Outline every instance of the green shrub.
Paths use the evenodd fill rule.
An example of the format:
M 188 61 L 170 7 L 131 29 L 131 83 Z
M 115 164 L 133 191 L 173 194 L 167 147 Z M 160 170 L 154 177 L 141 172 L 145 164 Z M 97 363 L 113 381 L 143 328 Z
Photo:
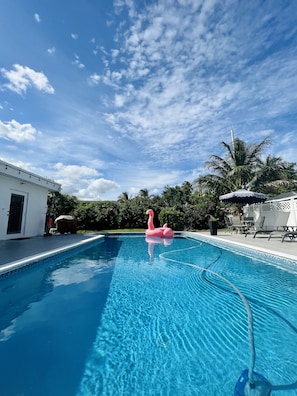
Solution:
M 184 213 L 173 208 L 164 208 L 160 210 L 159 216 L 160 224 L 162 225 L 167 222 L 168 227 L 172 228 L 174 230 L 184 230 L 184 226 L 185 218 Z

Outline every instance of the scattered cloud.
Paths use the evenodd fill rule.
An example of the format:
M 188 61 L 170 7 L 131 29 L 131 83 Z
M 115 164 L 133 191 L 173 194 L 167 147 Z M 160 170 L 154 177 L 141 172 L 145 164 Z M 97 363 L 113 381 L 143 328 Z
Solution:
M 265 7 L 253 10 L 249 4 L 243 5 L 239 11 L 229 4 L 223 7 L 217 0 L 205 2 L 186 0 L 181 0 L 176 3 L 166 1 L 156 4 L 149 4 L 145 7 L 131 1 L 119 1 L 115 3 L 118 15 L 127 11 L 128 19 L 125 24 L 119 24 L 116 38 L 117 50 L 110 49 L 110 57 L 104 48 L 105 61 L 105 73 L 102 77 L 101 82 L 114 89 L 115 93 L 110 106 L 111 112 L 105 112 L 105 119 L 113 129 L 125 136 L 129 135 L 134 142 L 141 143 L 148 140 L 151 144 L 145 146 L 152 156 L 158 156 L 172 163 L 192 157 L 204 147 L 209 152 L 214 140 L 222 141 L 222 132 L 228 133 L 233 126 L 237 136 L 246 134 L 247 130 L 242 128 L 242 121 L 255 128 L 257 119 L 263 119 L 263 112 L 273 117 L 292 111 L 294 85 L 297 81 L 294 71 L 297 66 L 296 58 L 287 59 L 287 53 L 280 50 L 271 53 L 269 42 L 274 28 L 285 30 L 275 19 L 272 27 L 267 26 L 267 15 Z M 245 40 L 245 32 L 238 28 L 238 13 L 241 13 L 241 26 L 244 26 L 253 38 L 257 31 L 257 40 Z M 286 87 L 286 96 L 280 96 L 275 80 L 277 75 L 277 81 L 282 81 Z M 250 27 L 250 14 L 254 14 L 254 30 Z M 118 63 L 113 64 L 115 59 L 120 61 L 121 68 Z M 261 57 L 261 62 L 257 61 L 256 56 Z
M 91 85 L 98 85 L 101 79 L 101 77 L 96 73 L 92 74 L 89 78 L 89 82 L 90 80 Z
M 35 139 L 36 135 L 40 133 L 30 124 L 21 124 L 14 120 L 12 120 L 9 122 L 2 122 L 0 119 L 0 137 L 4 138 L 8 140 L 17 141 L 15 142 L 31 141 Z
M 112 49 L 111 51 L 111 55 L 114 62 L 115 61 L 120 52 L 118 49 Z
M 122 95 L 115 95 L 115 98 L 114 103 L 116 107 L 123 107 L 123 106 L 125 102 L 125 97 Z
M 50 55 L 54 55 L 56 53 L 56 49 L 54 45 L 53 47 L 49 48 L 47 51 Z
M 35 21 L 38 23 L 42 22 L 41 21 L 41 19 L 38 13 L 35 13 L 34 16 Z
M 2 74 L 10 83 L 4 84 L 4 87 L 19 94 L 25 93 L 29 87 L 33 87 L 40 91 L 50 94 L 52 94 L 55 92 L 53 87 L 49 83 L 47 78 L 43 72 L 37 72 L 27 66 L 23 66 L 18 64 L 14 64 L 13 69 L 9 70 L 2 68 L 0 70 Z
M 272 9 L 267 2 L 227 0 L 224 4 L 219 0 L 177 0 L 147 1 L 115 0 L 94 5 L 98 12 L 93 20 L 86 5 L 69 9 L 62 23 L 57 22 L 54 33 L 50 23 L 43 23 L 38 26 L 42 33 L 37 37 L 21 22 L 16 28 L 25 33 L 30 45 L 24 46 L 21 39 L 12 41 L 14 30 L 0 39 L 4 61 L 9 62 L 9 48 L 18 54 L 24 65 L 3 63 L 0 72 L 0 92 L 4 95 L 0 105 L 1 115 L 0 133 L 1 141 L 0 154 L 14 163 L 28 157 L 28 150 L 36 163 L 36 171 L 46 172 L 62 184 L 64 192 L 86 199 L 105 199 L 119 196 L 123 190 L 135 195 L 143 187 L 153 192 L 160 191 L 166 185 L 180 184 L 185 180 L 192 180 L 207 171 L 204 165 L 211 154 L 223 155 L 222 141 L 230 142 L 230 130 L 234 128 L 235 136 L 248 142 L 258 142 L 270 134 L 272 141 L 269 153 L 294 162 L 294 137 L 296 126 L 297 47 L 296 6 L 294 2 L 275 2 Z M 54 20 L 56 9 L 44 4 L 47 22 Z M 36 101 L 36 95 L 25 95 L 30 88 L 56 95 L 44 95 Z M 53 34 L 60 47 L 50 46 L 48 39 Z M 76 68 L 86 70 L 87 77 L 79 78 Z M 59 153 L 60 166 L 56 165 L 51 153 Z M 88 24 L 74 26 L 73 21 L 85 19 Z M 52 76 L 56 91 L 45 76 Z M 4 14 L 10 6 L 9 0 L 5 0 Z M 40 15 L 34 14 L 35 22 L 40 23 Z M 24 142 L 24 154 L 20 148 L 21 138 Z M 42 134 L 34 129 L 33 124 L 42 129 Z M 34 71 L 43 69 L 46 73 Z
M 85 67 L 85 66 L 80 60 L 79 56 L 75 54 L 74 57 L 75 55 L 75 60 L 71 63 L 76 66 L 80 69 L 86 68 Z

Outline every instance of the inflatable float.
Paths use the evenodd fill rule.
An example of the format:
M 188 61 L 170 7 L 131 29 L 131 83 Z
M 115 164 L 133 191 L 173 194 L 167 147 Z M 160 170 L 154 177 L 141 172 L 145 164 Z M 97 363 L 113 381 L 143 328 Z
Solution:
M 154 218 L 154 212 L 152 209 L 148 209 L 146 213 L 147 214 L 149 215 L 148 222 L 148 228 L 145 233 L 148 237 L 170 238 L 172 238 L 174 234 L 172 229 L 167 226 L 167 224 L 165 224 L 161 227 L 156 228 L 155 229 L 153 220 Z

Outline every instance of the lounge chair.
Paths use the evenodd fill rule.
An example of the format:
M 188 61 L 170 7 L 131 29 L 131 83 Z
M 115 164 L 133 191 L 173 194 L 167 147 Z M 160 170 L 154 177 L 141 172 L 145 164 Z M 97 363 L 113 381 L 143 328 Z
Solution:
M 295 239 L 297 236 L 297 234 L 296 227 L 294 227 L 295 230 L 288 231 L 286 232 L 282 235 L 282 239 L 281 242 L 284 242 L 284 239 L 287 237 L 291 238 L 289 239 L 291 240 Z
M 257 235 L 258 234 L 270 234 L 272 230 L 271 229 L 267 229 L 264 225 L 265 220 L 265 216 L 261 216 L 258 225 L 257 225 L 254 226 L 254 232 L 253 237 L 254 239 Z
M 246 224 L 242 221 L 240 216 L 230 216 L 229 218 L 232 225 L 231 224 L 232 229 L 236 231 L 236 233 L 246 233 L 247 229 L 248 228 Z
M 266 216 L 262 216 L 258 222 L 255 222 L 253 217 L 244 217 L 243 222 L 244 226 L 245 224 L 245 228 L 244 233 L 246 238 L 249 233 L 252 233 L 254 238 L 255 238 L 257 233 L 266 232 L 263 225 L 264 225 L 265 217 Z
M 225 218 L 225 222 L 226 226 L 231 232 L 232 233 L 234 229 L 233 230 L 232 219 L 232 215 L 226 215 Z
M 283 226 L 283 229 L 281 230 L 275 230 L 270 233 L 268 239 L 269 240 L 274 236 L 280 237 L 282 238 L 281 242 L 284 242 L 284 239 L 288 237 L 291 240 L 295 239 L 297 236 L 297 230 L 295 226 Z
M 244 232 L 245 234 L 246 237 L 248 233 L 256 231 L 255 230 L 255 225 L 254 218 L 252 217 L 243 217 L 243 224 L 244 224 L 246 228 Z
M 285 231 L 287 226 L 286 226 L 289 216 L 290 212 L 285 212 L 279 211 L 278 214 L 275 225 L 272 227 L 265 227 L 264 224 L 265 216 L 263 222 L 262 227 L 254 233 L 254 239 L 258 233 L 267 234 L 268 234 L 268 239 L 269 241 L 272 236 L 279 236 L 283 235 L 284 231 Z

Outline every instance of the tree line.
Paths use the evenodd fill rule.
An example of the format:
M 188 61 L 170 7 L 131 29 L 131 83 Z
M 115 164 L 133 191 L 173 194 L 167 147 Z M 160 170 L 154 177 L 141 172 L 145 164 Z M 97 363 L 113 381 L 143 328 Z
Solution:
M 186 180 L 182 185 L 173 187 L 166 186 L 160 195 L 149 195 L 148 189 L 143 189 L 134 197 L 129 197 L 128 192 L 123 192 L 117 201 L 97 201 L 87 202 L 79 201 L 76 197 L 58 193 L 49 193 L 48 206 L 48 211 L 56 217 L 62 214 L 71 214 L 75 216 L 78 222 L 78 229 L 87 230 L 102 230 L 127 228 L 132 229 L 146 228 L 147 222 L 146 210 L 152 208 L 155 212 L 155 227 L 166 223 L 175 230 L 198 230 L 208 228 L 209 217 L 219 218 L 219 227 L 224 227 L 224 217 L 226 206 L 218 200 L 220 195 L 242 188 L 246 188 L 251 190 L 268 194 L 271 198 L 281 193 L 297 190 L 297 178 L 296 163 L 285 162 L 282 158 L 269 155 L 263 159 L 262 152 L 270 143 L 269 137 L 258 144 L 247 144 L 242 140 L 235 138 L 231 145 L 224 142 L 220 142 L 226 152 L 224 156 L 212 155 L 205 165 L 211 172 L 199 177 L 191 183 Z
M 78 224 L 78 229 L 87 230 L 97 230 L 120 229 L 127 228 L 132 229 L 147 228 L 147 221 L 148 217 L 146 214 L 147 209 L 152 208 L 155 212 L 154 222 L 156 227 L 160 226 L 167 222 L 173 230 L 190 230 L 207 228 L 208 215 L 219 216 L 220 211 L 211 197 L 206 198 L 205 194 L 196 194 L 191 183 L 187 181 L 180 186 L 171 187 L 166 186 L 162 194 L 149 196 L 147 188 L 142 190 L 134 197 L 129 197 L 127 193 L 122 193 L 117 201 L 95 201 L 89 202 L 79 201 L 76 197 L 58 193 L 51 193 L 49 196 L 48 208 L 50 213 L 57 217 L 62 214 L 70 214 L 76 217 Z

